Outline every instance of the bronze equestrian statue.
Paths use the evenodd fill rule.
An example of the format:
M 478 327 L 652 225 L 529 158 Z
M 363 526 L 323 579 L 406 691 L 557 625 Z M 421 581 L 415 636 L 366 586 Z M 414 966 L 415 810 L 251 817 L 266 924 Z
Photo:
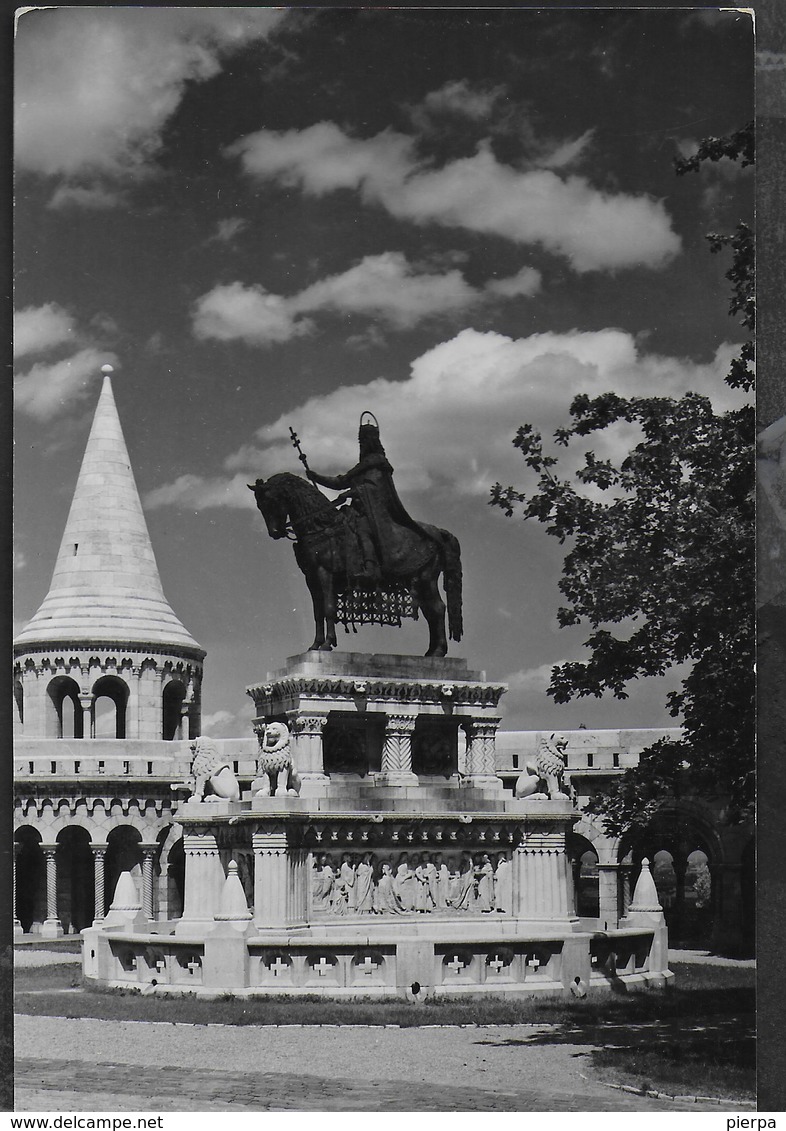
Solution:
M 315 637 L 311 650 L 329 651 L 336 647 L 336 622 L 354 630 L 357 623 L 400 624 L 403 616 L 417 617 L 421 611 L 429 625 L 429 648 L 425 655 L 443 657 L 447 652 L 444 604 L 437 583 L 443 574 L 450 640 L 460 641 L 462 632 L 460 544 L 450 532 L 412 520 L 398 497 L 375 417 L 364 412 L 359 429 L 359 462 L 344 475 L 324 476 L 311 471 L 294 432 L 292 436 L 310 481 L 286 472 L 250 485 L 271 537 L 279 539 L 293 533 L 295 558 L 305 577 L 312 598 L 315 622 Z M 347 492 L 332 503 L 314 484 Z M 374 422 L 363 422 L 368 415 Z

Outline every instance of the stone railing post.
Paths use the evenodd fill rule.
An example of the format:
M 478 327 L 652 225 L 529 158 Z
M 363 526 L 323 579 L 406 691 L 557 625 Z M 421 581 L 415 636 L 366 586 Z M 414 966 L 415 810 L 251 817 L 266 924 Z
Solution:
M 43 937 L 61 937 L 64 932 L 58 916 L 57 907 L 57 866 L 56 859 L 57 845 L 41 845 L 46 863 L 46 880 L 47 916 L 42 926 L 41 933 Z
M 614 862 L 598 863 L 599 887 L 599 918 L 605 930 L 616 929 L 620 915 L 620 865 Z
M 514 854 L 513 889 L 514 915 L 520 918 L 540 920 L 566 920 L 573 917 L 571 867 L 566 848 L 564 828 L 550 830 L 532 829 L 526 831 Z
M 91 844 L 91 850 L 93 854 L 94 872 L 94 925 L 103 921 L 105 914 L 105 859 L 107 846 Z
M 154 858 L 159 846 L 155 843 L 143 843 L 141 847 L 142 855 L 142 884 L 143 888 L 142 899 L 142 907 L 145 917 L 151 920 L 155 918 L 154 911 Z
M 327 715 L 300 715 L 296 712 L 290 712 L 287 717 L 287 723 L 289 727 L 292 741 L 292 756 L 295 769 L 303 782 L 328 781 L 324 769 L 323 742 L 323 733 L 327 720 Z
M 286 832 L 280 828 L 258 830 L 252 834 L 252 844 L 254 855 L 254 922 L 258 929 L 289 926 L 305 923 L 307 917 L 308 897 L 308 876 L 306 866 L 306 853 L 288 845 Z
M 467 746 L 465 766 L 465 776 L 471 779 L 472 784 L 502 786 L 496 774 L 496 756 L 495 749 L 496 733 L 501 721 L 499 717 L 469 719 L 463 724 L 467 739 Z
M 402 784 L 417 783 L 417 778 L 412 769 L 412 739 L 417 717 L 414 713 L 397 713 L 387 715 L 381 764 L 381 772 L 385 780 L 391 784 Z
M 212 926 L 215 913 L 219 906 L 220 896 L 225 878 L 215 834 L 209 831 L 184 829 L 183 838 L 185 861 L 185 884 L 183 914 L 175 929 L 177 936 L 203 932 L 207 925 Z

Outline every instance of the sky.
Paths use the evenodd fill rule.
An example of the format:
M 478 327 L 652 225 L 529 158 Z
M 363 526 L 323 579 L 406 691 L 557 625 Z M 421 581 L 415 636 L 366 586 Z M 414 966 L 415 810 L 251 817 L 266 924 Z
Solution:
M 112 364 L 115 396 L 167 598 L 186 627 L 206 650 L 202 731 L 220 738 L 248 733 L 254 708 L 244 689 L 307 647 L 313 634 L 310 600 L 288 543 L 270 540 L 246 484 L 279 471 L 302 471 L 288 437 L 293 425 L 315 470 L 332 475 L 356 463 L 359 413 L 375 412 L 399 493 L 413 517 L 452 530 L 463 548 L 465 636 L 450 652 L 511 687 L 501 702 L 506 729 L 674 726 L 663 702 L 677 675 L 632 684 L 628 700 L 582 699 L 557 707 L 545 693 L 553 664 L 581 658 L 588 628 L 558 628 L 559 576 L 565 550 L 541 528 L 488 506 L 491 485 L 534 486 L 512 439 L 526 421 L 550 438 L 578 393 L 669 396 L 692 390 L 710 396 L 719 411 L 741 402 L 722 380 L 742 332 L 728 314 L 727 257 L 711 255 L 704 235 L 752 218 L 753 175 L 729 160 L 677 178 L 673 158 L 693 153 L 701 139 L 739 129 L 753 116 L 753 45 L 750 18 L 739 12 L 666 10 L 144 8 L 74 7 L 29 11 L 19 18 L 16 40 L 16 256 L 15 260 L 16 628 L 21 629 L 46 595 L 105 366 Z M 425 623 L 339 634 L 342 649 L 422 654 L 428 645 Z M 619 458 L 636 437 L 621 429 L 593 442 L 596 455 Z

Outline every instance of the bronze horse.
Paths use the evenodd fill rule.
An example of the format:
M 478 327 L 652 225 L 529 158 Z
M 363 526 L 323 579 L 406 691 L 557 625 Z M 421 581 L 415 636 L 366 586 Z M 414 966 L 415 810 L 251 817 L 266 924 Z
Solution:
M 312 484 L 299 476 L 284 472 L 250 486 L 271 537 L 278 540 L 294 533 L 294 550 L 297 563 L 304 575 L 312 598 L 315 623 L 315 638 L 309 650 L 329 651 L 336 647 L 337 596 L 364 582 L 357 575 L 351 549 L 355 541 L 347 508 L 335 505 Z M 439 575 L 443 574 L 450 639 L 459 641 L 462 635 L 461 572 L 459 541 L 447 531 L 423 523 L 422 532 L 395 524 L 391 519 L 390 536 L 385 543 L 391 547 L 379 583 L 380 590 L 404 585 L 409 588 L 416 613 L 421 610 L 429 627 L 429 648 L 425 655 L 441 657 L 447 654 L 445 619 L 446 607 L 438 587 Z

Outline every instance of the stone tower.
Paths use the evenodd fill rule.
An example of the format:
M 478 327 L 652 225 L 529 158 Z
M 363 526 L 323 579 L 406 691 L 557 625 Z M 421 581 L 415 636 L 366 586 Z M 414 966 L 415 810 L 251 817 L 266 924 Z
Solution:
M 14 688 L 17 730 L 26 738 L 186 739 L 200 734 L 202 663 L 205 653 L 180 622 L 165 597 L 115 405 L 111 384 L 107 375 L 100 395 L 49 590 L 39 609 L 14 642 Z

